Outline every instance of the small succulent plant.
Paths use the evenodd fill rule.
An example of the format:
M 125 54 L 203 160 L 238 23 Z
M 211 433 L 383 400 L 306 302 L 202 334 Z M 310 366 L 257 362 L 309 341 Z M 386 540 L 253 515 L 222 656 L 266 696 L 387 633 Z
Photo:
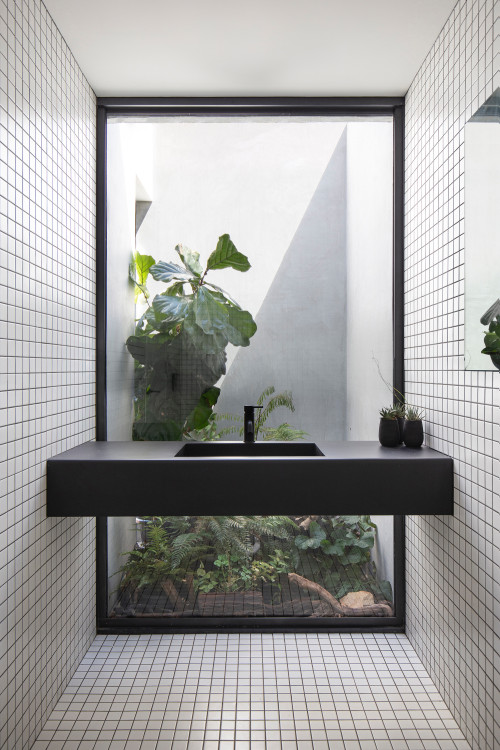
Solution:
M 381 409 L 380 410 L 379 414 L 382 419 L 393 420 L 397 419 L 398 413 L 397 415 L 396 407 L 393 406 L 389 407 L 385 407 Z
M 393 408 L 397 418 L 402 418 L 404 419 L 406 415 L 406 411 L 407 405 L 403 402 L 399 402 L 401 403 L 396 403 Z
M 424 411 L 415 406 L 407 405 L 406 410 L 406 414 L 405 414 L 407 421 L 418 421 L 422 420 L 424 416 Z

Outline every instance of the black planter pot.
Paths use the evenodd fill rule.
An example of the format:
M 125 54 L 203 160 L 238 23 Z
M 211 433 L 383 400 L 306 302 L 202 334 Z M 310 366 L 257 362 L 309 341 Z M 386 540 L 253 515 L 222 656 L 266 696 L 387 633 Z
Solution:
M 379 425 L 379 441 L 383 447 L 397 447 L 400 443 L 400 434 L 398 422 L 396 419 L 385 419 L 381 418 Z
M 402 444 L 403 442 L 403 434 L 404 430 L 405 418 L 403 417 L 397 417 L 397 421 L 399 430 L 400 440 L 399 438 L 399 443 Z
M 423 442 L 423 426 L 421 420 L 414 420 L 410 421 L 406 420 L 403 432 L 403 439 L 406 446 L 412 448 L 420 448 Z

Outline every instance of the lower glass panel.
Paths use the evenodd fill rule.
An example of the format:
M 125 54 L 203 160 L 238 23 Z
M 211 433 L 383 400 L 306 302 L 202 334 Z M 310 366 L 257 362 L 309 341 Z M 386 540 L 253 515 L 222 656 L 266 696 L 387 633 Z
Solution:
M 385 516 L 176 516 L 108 519 L 108 562 L 109 578 L 108 617 L 118 618 L 241 617 L 316 617 L 329 618 L 374 616 L 383 618 L 393 616 L 393 518 Z

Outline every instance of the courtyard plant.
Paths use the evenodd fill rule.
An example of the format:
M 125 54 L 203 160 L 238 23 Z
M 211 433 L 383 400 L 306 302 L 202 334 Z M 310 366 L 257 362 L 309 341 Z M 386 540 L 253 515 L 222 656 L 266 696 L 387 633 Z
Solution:
M 376 534 L 376 527 L 368 516 L 157 516 L 144 519 L 144 542 L 126 554 L 128 558 L 121 570 L 120 594 L 137 603 L 143 592 L 151 592 L 155 587 L 163 590 L 171 604 L 195 612 L 199 597 L 232 594 L 267 594 L 268 614 L 283 602 L 296 600 L 300 593 L 296 584 L 308 589 L 308 602 L 319 591 L 319 597 L 331 596 L 336 603 L 347 594 L 354 592 L 371 592 L 377 601 L 392 602 L 390 582 L 379 580 L 371 554 Z
M 245 273 L 251 267 L 248 258 L 237 250 L 229 235 L 222 234 L 203 268 L 199 253 L 179 244 L 175 249 L 178 257 L 176 261 L 156 261 L 152 256 L 136 252 L 129 272 L 136 289 L 136 301 L 141 301 L 147 308 L 137 321 L 134 334 L 127 339 L 126 346 L 135 363 L 135 382 L 133 440 L 180 440 L 194 430 L 203 430 L 208 424 L 220 392 L 215 384 L 226 371 L 226 348 L 229 343 L 239 347 L 247 347 L 257 328 L 250 312 L 243 310 L 231 296 L 211 280 L 212 272 L 229 268 Z M 165 285 L 165 289 L 153 297 L 147 285 L 150 278 Z
M 490 356 L 492 362 L 497 369 L 500 369 L 500 300 L 497 300 L 489 309 L 481 319 L 481 323 L 488 324 L 488 330 L 484 334 L 484 341 L 485 347 L 480 352 Z
M 256 411 L 255 420 L 255 441 L 260 437 L 264 440 L 287 441 L 304 439 L 308 433 L 291 425 L 286 421 L 274 427 L 267 423 L 272 414 L 281 407 L 291 412 L 296 411 L 291 391 L 276 392 L 275 386 L 271 385 L 264 389 L 254 404 L 263 408 Z M 243 437 L 243 416 L 239 414 L 225 413 L 220 414 L 213 412 L 209 419 L 209 423 L 202 431 L 191 434 L 195 439 L 208 440 L 215 440 L 231 436 Z

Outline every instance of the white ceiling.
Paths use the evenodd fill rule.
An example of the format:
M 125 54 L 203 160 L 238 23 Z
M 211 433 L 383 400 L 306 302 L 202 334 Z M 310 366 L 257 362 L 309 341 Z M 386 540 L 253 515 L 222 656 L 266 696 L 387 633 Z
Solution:
M 97 96 L 242 95 L 324 95 L 337 96 L 404 95 L 457 0 L 48 0 L 44 2 Z

